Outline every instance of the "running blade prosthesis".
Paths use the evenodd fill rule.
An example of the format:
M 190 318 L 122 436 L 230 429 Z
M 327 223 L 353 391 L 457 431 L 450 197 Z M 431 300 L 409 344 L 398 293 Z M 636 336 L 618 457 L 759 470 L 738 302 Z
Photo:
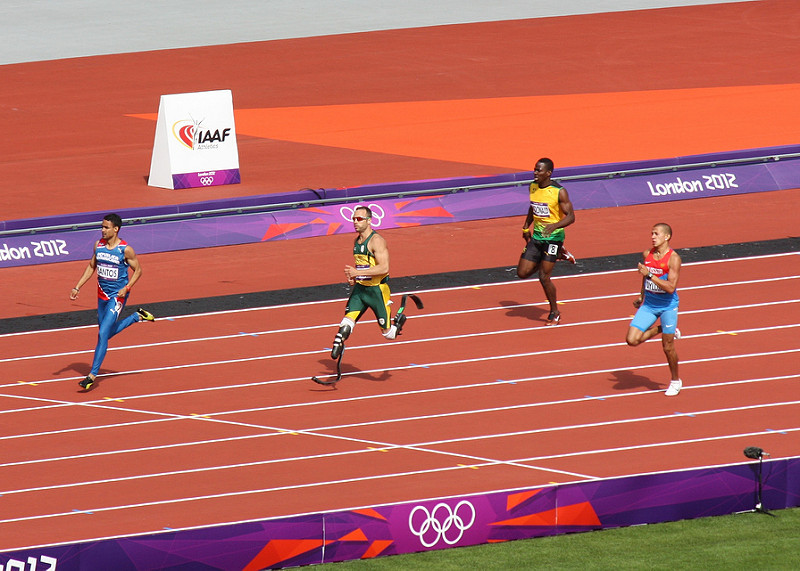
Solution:
M 340 343 L 339 347 L 336 348 L 338 352 L 338 357 L 336 360 L 336 374 L 328 376 L 327 378 L 321 378 L 314 376 L 311 380 L 316 383 L 325 386 L 332 386 L 339 382 L 342 376 L 341 367 L 341 363 L 345 348 L 344 340 L 339 341 L 337 333 L 336 343 Z M 402 327 L 408 317 L 404 314 L 407 298 L 410 297 L 418 310 L 424 309 L 424 305 L 419 297 L 413 294 L 404 294 L 401 299 L 401 304 L 393 321 L 397 331 L 397 335 L 400 335 Z M 332 351 L 332 356 L 335 354 Z

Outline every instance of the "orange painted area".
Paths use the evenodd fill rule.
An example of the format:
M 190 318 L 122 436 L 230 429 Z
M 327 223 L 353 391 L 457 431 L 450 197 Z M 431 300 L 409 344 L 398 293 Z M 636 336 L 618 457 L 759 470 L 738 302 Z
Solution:
M 390 546 L 393 544 L 393 540 L 377 540 L 372 542 L 367 550 L 362 556 L 362 559 L 369 559 L 378 556 Z
M 507 501 L 507 510 L 511 510 L 529 499 L 540 492 L 541 490 L 536 489 L 518 493 L 509 494 Z
M 490 525 L 503 526 L 553 526 L 557 525 L 568 526 L 600 526 L 600 521 L 590 502 L 581 502 L 583 503 L 559 507 L 555 509 L 516 518 L 495 522 Z
M 295 540 L 271 540 L 258 555 L 244 568 L 247 571 L 256 571 L 262 569 L 271 567 L 277 564 L 327 544 L 332 543 L 331 541 L 309 540 Z
M 551 156 L 558 166 L 653 158 L 798 143 L 797 114 L 792 106 L 800 79 L 796 36 L 787 31 L 800 27 L 800 14 L 794 0 L 765 0 L 728 4 L 444 26 L 104 56 L 0 66 L 5 130 L 12 137 L 0 157 L 3 174 L 3 218 L 9 220 L 74 212 L 116 210 L 318 188 L 337 188 L 399 181 L 487 175 L 530 169 L 538 156 Z M 156 123 L 132 117 L 155 116 L 161 95 L 231 88 L 236 111 L 242 183 L 176 191 L 147 186 Z M 216 73 L 198 75 L 198 63 Z M 565 39 L 542 42 L 540 37 Z
M 370 152 L 491 166 L 507 169 L 530 170 L 532 163 L 532 148 L 557 158 L 562 166 L 651 159 L 749 148 L 797 144 L 800 131 L 800 113 L 795 112 L 800 96 L 800 84 L 787 84 L 601 93 L 593 93 L 433 101 L 410 101 L 235 110 L 236 128 L 240 135 Z M 155 121 L 155 113 L 131 116 Z M 783 117 L 779 123 L 772 121 L 775 116 Z

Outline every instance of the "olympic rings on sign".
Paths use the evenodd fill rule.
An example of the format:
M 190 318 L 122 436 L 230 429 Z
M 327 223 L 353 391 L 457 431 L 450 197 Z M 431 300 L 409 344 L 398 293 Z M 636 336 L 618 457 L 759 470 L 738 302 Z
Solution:
M 207 176 L 205 177 L 200 177 L 200 181 L 202 185 L 207 186 L 212 185 L 214 181 L 214 177 L 212 176 Z
M 430 513 L 424 506 L 416 506 L 409 515 L 409 530 L 418 537 L 422 545 L 427 548 L 432 547 L 442 540 L 449 545 L 453 545 L 459 542 L 463 536 L 464 532 L 474 524 L 476 517 L 476 510 L 469 501 L 463 500 L 452 509 L 444 502 L 437 504 Z M 422 521 L 415 525 L 415 519 L 419 521 L 419 517 L 415 517 L 419 511 L 423 514 Z
M 386 215 L 384 209 L 375 203 L 367 205 L 372 212 L 372 227 L 380 227 L 382 220 Z M 344 220 L 350 222 L 354 214 L 355 210 L 364 205 L 358 205 L 352 208 L 347 206 L 340 207 L 340 214 Z

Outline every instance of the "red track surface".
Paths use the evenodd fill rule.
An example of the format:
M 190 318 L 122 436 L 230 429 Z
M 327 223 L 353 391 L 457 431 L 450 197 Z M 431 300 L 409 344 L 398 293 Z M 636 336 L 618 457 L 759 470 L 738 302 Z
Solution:
M 3 446 L 0 549 L 371 505 L 408 500 L 742 461 L 741 450 L 755 442 L 777 457 L 795 455 L 800 448 L 797 354 L 800 350 L 797 285 L 800 275 L 799 255 L 686 265 L 682 276 L 681 371 L 687 388 L 676 398 L 665 397 L 666 366 L 658 341 L 633 349 L 623 343 L 638 279 L 632 270 L 558 279 L 565 323 L 557 328 L 543 328 L 544 304 L 527 303 L 542 296 L 535 281 L 422 293 L 427 308 L 414 314 L 399 342 L 385 343 L 372 322 L 357 326 L 343 360 L 345 376 L 335 390 L 317 386 L 308 378 L 330 370 L 329 343 L 343 307 L 336 302 L 167 319 L 135 326 L 113 343 L 96 389 L 84 395 L 75 384 L 87 371 L 96 328 L 90 327 L 0 337 L 5 383 L 2 387 Z
M 168 319 L 135 326 L 113 340 L 98 387 L 86 395 L 75 389 L 88 370 L 95 327 L 0 337 L 0 434 L 4 452 L 0 467 L 0 550 L 400 501 L 741 461 L 743 447 L 757 443 L 776 457 L 799 454 L 797 375 L 800 257 L 790 256 L 684 266 L 679 351 L 686 388 L 677 398 L 663 397 L 667 369 L 657 340 L 632 350 L 623 343 L 638 279 L 633 271 L 557 279 L 566 322 L 555 329 L 542 327 L 541 289 L 536 281 L 423 293 L 426 309 L 413 315 L 400 342 L 384 343 L 372 323 L 359 324 L 344 358 L 346 376 L 335 391 L 312 384 L 309 377 L 329 370 L 328 346 L 342 313 L 342 302 Z M 144 187 L 153 125 L 125 115 L 155 110 L 159 94 L 220 87 L 197 84 L 197 58 L 225 71 L 239 107 L 248 109 L 529 96 L 796 84 L 800 79 L 793 36 L 780 33 L 799 17 L 793 2 L 771 0 L 722 6 L 451 27 L 3 66 L 3 100 L 15 105 L 6 125 L 19 139 L 3 157 L 8 218 L 138 206 L 315 187 L 523 170 L 531 165 L 401 155 L 254 137 L 239 142 L 246 183 L 227 188 L 178 194 Z M 337 237 L 143 256 L 144 277 L 132 295 L 134 304 L 330 283 L 340 276 L 350 237 Z M 651 223 L 666 219 L 676 230 L 673 245 L 680 248 L 785 237 L 796 232 L 797 191 L 578 213 L 568 244 L 583 258 L 643 250 Z M 513 265 L 520 251 L 519 220 L 497 220 L 388 232 L 394 276 Z M 73 305 L 64 300 L 85 264 L 70 263 L 0 271 L 1 318 L 96 307 L 89 294 Z M 645 130 L 637 152 L 656 157 L 721 150 L 716 132 L 700 130 L 666 140 Z M 614 145 L 564 131 L 561 164 L 589 162 Z M 732 143 L 730 148 L 797 143 L 775 128 Z M 543 30 L 569 38 L 545 54 L 528 49 L 524 38 Z M 734 113 L 720 129 L 727 136 L 743 125 L 776 125 L 752 114 L 774 109 L 755 105 L 744 122 Z M 163 278 L 174 266 L 198 270 L 187 283 L 174 285 Z M 543 86 L 536 64 L 569 61 Z M 313 252 L 314 266 L 301 279 L 294 264 Z M 434 242 L 443 254 L 434 258 L 419 255 L 423 244 Z M 742 223 L 753 210 L 770 214 L 762 224 Z M 761 55 L 771 65 L 741 68 Z M 741 42 L 743 30 L 759 34 L 756 42 Z M 462 143 L 456 156 L 471 157 L 474 149 Z M 631 134 L 608 130 L 606 141 Z M 647 158 L 623 153 L 611 160 Z

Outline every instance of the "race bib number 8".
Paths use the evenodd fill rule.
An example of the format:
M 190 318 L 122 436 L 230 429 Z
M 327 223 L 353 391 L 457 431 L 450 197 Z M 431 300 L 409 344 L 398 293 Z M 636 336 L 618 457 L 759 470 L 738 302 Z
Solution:
M 119 268 L 114 266 L 98 265 L 97 270 L 98 277 L 105 280 L 117 280 L 119 277 Z
M 554 243 L 550 243 L 547 248 L 547 254 L 553 256 L 557 256 L 559 251 L 559 244 Z

